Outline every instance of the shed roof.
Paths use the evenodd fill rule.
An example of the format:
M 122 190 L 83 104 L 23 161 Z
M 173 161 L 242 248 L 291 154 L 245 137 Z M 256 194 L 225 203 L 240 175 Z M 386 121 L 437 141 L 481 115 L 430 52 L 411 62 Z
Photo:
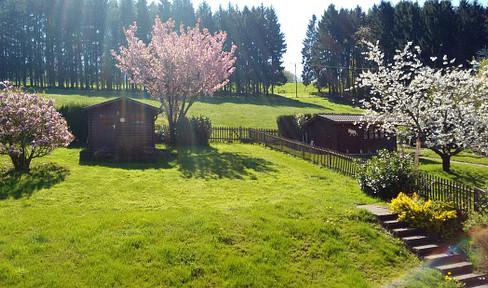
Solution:
M 160 112 L 160 109 L 151 105 L 147 104 L 125 97 L 120 97 L 115 99 L 114 99 L 100 103 L 84 107 L 84 110 L 89 110 L 112 104 L 119 102 L 123 102 L 127 101 L 129 103 L 142 106 L 156 113 L 156 114 Z
M 365 121 L 364 116 L 365 115 L 359 114 L 317 114 L 316 116 L 320 118 L 331 120 L 331 121 L 341 123 L 350 123 L 352 124 Z

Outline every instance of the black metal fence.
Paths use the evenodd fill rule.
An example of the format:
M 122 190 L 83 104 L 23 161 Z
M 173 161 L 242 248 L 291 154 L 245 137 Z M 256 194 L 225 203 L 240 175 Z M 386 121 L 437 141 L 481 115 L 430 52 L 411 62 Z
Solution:
M 278 129 L 259 129 L 255 128 L 237 127 L 238 128 L 230 127 L 212 127 L 212 131 L 209 141 L 238 141 L 249 140 L 250 138 L 249 136 L 250 130 L 258 131 L 270 135 L 278 135 Z

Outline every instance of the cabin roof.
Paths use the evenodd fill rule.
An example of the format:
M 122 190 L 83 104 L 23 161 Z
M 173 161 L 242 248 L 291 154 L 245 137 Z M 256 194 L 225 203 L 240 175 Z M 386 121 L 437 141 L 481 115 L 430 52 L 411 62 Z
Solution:
M 123 102 L 128 101 L 126 102 L 130 103 L 141 106 L 150 110 L 157 114 L 160 112 L 160 109 L 151 105 L 147 104 L 125 97 L 120 97 L 115 99 L 114 99 L 100 103 L 84 107 L 84 110 L 90 110 L 108 105 L 110 105 L 119 102 Z
M 348 123 L 352 124 L 365 121 L 364 120 L 364 115 L 360 114 L 317 114 L 317 117 L 330 120 L 334 122 L 343 123 Z
M 362 122 L 364 122 L 364 115 L 360 114 L 318 114 L 313 117 L 303 124 L 304 127 L 320 119 L 333 122 L 339 124 L 354 124 Z

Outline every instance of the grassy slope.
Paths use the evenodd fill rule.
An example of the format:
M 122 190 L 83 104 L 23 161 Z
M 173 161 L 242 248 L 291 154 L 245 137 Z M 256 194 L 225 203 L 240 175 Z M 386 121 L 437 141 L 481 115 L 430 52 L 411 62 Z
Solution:
M 380 232 L 380 227 L 371 221 L 371 217 L 355 208 L 356 204 L 374 201 L 361 193 L 353 180 L 298 159 L 257 146 L 241 144 L 221 145 L 196 153 L 180 150 L 180 157 L 171 161 L 157 164 L 116 164 L 105 166 L 78 164 L 78 149 L 57 149 L 54 154 L 34 163 L 39 167 L 31 173 L 38 176 L 2 174 L 0 194 L 8 199 L 0 200 L 0 283 L 9 286 L 114 286 L 127 285 L 136 287 L 151 286 L 269 286 L 364 287 L 377 286 L 408 272 L 419 261 L 395 240 Z M 39 162 L 53 162 L 54 166 L 41 166 Z M 7 157 L 1 157 L 0 162 L 8 163 Z
M 204 97 L 193 105 L 189 111 L 189 116 L 197 115 L 203 115 L 210 118 L 215 126 L 270 128 L 276 128 L 276 118 L 280 115 L 286 114 L 309 113 L 360 113 L 361 110 L 344 104 L 332 102 L 326 99 L 309 94 L 314 90 L 311 86 L 306 87 L 299 83 L 299 98 L 295 97 L 294 90 L 291 90 L 289 83 L 282 87 L 277 87 L 275 91 L 287 91 L 281 95 L 267 96 L 227 96 L 217 95 L 213 97 Z M 143 93 L 135 93 L 120 91 L 102 91 L 58 90 L 48 90 L 45 95 L 56 100 L 57 105 L 79 104 L 88 105 L 94 104 L 124 95 L 136 98 L 144 98 Z M 150 100 L 144 99 L 142 101 L 153 105 L 158 106 L 158 102 Z

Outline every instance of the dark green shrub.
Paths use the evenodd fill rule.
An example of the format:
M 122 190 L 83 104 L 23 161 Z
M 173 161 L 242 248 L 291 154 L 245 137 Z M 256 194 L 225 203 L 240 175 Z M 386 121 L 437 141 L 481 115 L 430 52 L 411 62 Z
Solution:
M 168 130 L 168 126 L 163 125 L 158 123 L 156 123 L 155 126 L 155 141 L 157 144 L 166 143 L 166 139 L 169 132 Z
M 302 133 L 301 129 L 303 124 L 313 116 L 310 114 L 298 114 L 296 115 L 284 115 L 278 116 L 277 120 L 277 124 L 280 136 L 290 139 L 298 140 L 298 141 L 302 140 Z
M 88 134 L 88 126 L 87 121 L 84 115 L 84 105 L 77 104 L 75 105 L 64 105 L 58 108 L 58 110 L 66 120 L 71 133 L 75 136 L 75 140 L 79 143 L 86 143 Z
M 211 122 L 209 118 L 202 116 L 198 116 L 200 117 L 184 118 L 179 121 L 176 126 L 177 142 L 179 146 L 204 146 L 208 145 L 209 141 L 212 131 L 212 126 Z
M 397 152 L 390 152 L 386 150 L 380 150 L 377 156 L 375 156 L 363 163 L 356 163 L 361 166 L 356 176 L 361 189 L 365 192 L 375 197 L 378 197 L 384 200 L 389 200 L 396 197 L 401 192 L 410 193 L 414 191 L 415 187 L 415 179 L 417 175 L 417 172 L 412 163 L 412 158 L 408 155 L 402 155 Z
M 468 251 L 463 251 L 470 257 L 470 261 L 474 263 L 476 267 L 478 267 L 488 273 L 488 215 L 483 215 L 479 213 L 472 213 L 464 223 L 464 231 L 468 233 L 471 237 L 471 241 L 467 242 L 464 248 Z

